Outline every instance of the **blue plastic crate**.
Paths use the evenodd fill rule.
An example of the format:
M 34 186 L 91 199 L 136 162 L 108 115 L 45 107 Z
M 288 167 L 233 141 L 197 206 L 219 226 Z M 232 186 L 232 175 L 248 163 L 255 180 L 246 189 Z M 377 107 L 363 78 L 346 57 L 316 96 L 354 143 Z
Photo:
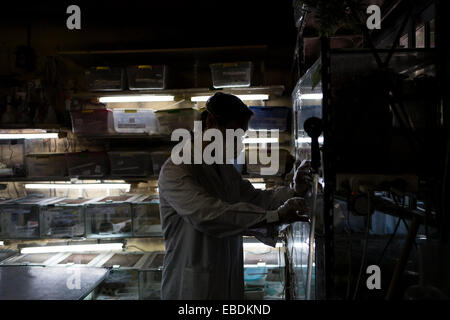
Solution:
M 289 117 L 289 113 L 290 109 L 286 107 L 275 107 L 253 106 L 248 107 L 253 111 L 254 114 L 249 123 L 249 129 L 254 130 L 272 130 L 277 129 L 282 132 L 286 131 L 288 129 Z

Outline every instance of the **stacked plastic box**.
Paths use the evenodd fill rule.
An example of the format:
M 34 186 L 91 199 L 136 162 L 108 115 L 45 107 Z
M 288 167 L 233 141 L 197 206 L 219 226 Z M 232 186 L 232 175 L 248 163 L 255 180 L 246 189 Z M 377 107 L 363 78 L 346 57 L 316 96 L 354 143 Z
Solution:
M 140 151 L 113 151 L 108 153 L 110 163 L 111 173 L 112 176 L 125 177 L 145 177 L 150 176 L 153 172 L 152 161 L 150 152 Z
M 127 67 L 128 84 L 129 90 L 138 90 L 161 89 L 165 89 L 166 85 L 167 73 L 167 66 L 163 65 L 136 65 Z
M 113 109 L 114 128 L 115 132 L 119 133 L 130 134 L 141 134 L 145 133 L 152 134 L 158 134 L 158 124 L 156 118 L 155 112 L 151 110 L 141 109 L 142 110 L 130 109 L 117 109 Z
M 132 237 L 132 220 L 131 203 L 139 197 L 138 195 L 124 195 L 122 196 L 112 196 L 96 199 L 88 203 L 85 209 L 86 215 L 86 234 L 88 238 L 100 238 L 123 237 Z
M 254 114 L 249 123 L 249 130 L 279 130 L 280 132 L 284 132 L 289 129 L 289 119 L 290 109 L 286 107 L 276 107 L 254 106 L 250 107 Z
M 85 199 L 62 199 L 58 201 L 44 206 L 40 209 L 41 218 L 40 216 L 41 239 L 46 237 L 53 238 L 80 237 L 85 236 L 85 215 L 84 208 L 86 204 L 93 200 Z
M 234 63 L 218 63 L 210 65 L 211 70 L 212 80 L 214 88 L 241 87 L 249 87 L 251 84 L 252 66 L 252 62 L 236 62 Z
M 68 174 L 66 161 L 65 154 L 61 153 L 49 153 L 45 154 L 30 154 L 26 156 L 26 160 L 27 176 L 35 178 L 40 177 L 64 177 Z
M 159 200 L 158 196 L 154 195 L 148 196 L 143 196 L 134 201 L 132 205 L 133 209 L 133 235 L 136 236 L 141 237 L 162 236 L 162 231 L 160 218 L 159 205 Z
M 72 131 L 76 134 L 82 136 L 102 136 L 109 135 L 114 133 L 114 129 L 113 114 L 112 109 L 89 109 L 78 111 L 71 111 L 72 127 Z
M 85 72 L 87 85 L 88 90 L 93 91 L 119 91 L 123 90 L 124 86 L 124 72 L 122 68 L 118 67 L 100 66 L 92 67 Z
M 30 197 L 23 198 L 6 201 L 0 204 L 0 221 L 2 228 L 3 238 L 8 239 L 35 239 L 39 238 L 40 234 L 39 226 L 40 222 L 40 212 L 41 206 L 57 201 L 60 198 L 47 198 L 30 196 Z
M 102 177 L 108 174 L 109 170 L 109 161 L 106 152 L 79 152 L 77 153 L 65 153 L 67 163 L 69 177 Z
M 171 135 L 174 130 L 179 129 L 186 129 L 192 131 L 194 127 L 194 121 L 200 120 L 200 113 L 194 109 L 190 108 L 185 108 L 182 109 L 159 110 L 155 112 L 158 124 L 158 133 L 165 135 Z

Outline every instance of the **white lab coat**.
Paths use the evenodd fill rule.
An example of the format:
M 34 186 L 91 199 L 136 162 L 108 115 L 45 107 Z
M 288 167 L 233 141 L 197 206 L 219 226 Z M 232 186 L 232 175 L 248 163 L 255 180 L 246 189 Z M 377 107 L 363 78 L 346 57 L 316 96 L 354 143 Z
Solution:
M 241 176 L 232 165 L 219 165 L 215 167 L 210 165 L 175 165 L 169 158 L 162 168 L 159 177 L 160 213 L 166 251 L 162 278 L 161 293 L 162 299 L 184 299 L 188 300 L 209 299 L 244 299 L 243 254 L 242 235 L 254 235 L 267 244 L 275 246 L 277 232 L 273 226 L 256 229 L 250 228 L 256 224 L 266 221 L 266 211 L 275 209 L 295 194 L 291 189 L 282 187 L 274 191 L 256 190 L 247 180 L 243 180 Z

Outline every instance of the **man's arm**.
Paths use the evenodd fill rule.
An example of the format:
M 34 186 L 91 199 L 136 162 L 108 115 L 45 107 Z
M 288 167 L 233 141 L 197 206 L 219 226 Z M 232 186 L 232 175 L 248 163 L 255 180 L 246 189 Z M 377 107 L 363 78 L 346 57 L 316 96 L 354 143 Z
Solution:
M 269 212 L 263 208 L 254 204 L 245 202 L 240 202 L 232 204 L 227 203 L 209 194 L 202 186 L 198 184 L 194 176 L 190 173 L 181 165 L 174 165 L 169 161 L 164 167 L 159 180 L 159 186 L 160 196 L 164 198 L 184 220 L 191 224 L 196 229 L 211 236 L 218 237 L 224 237 L 247 233 L 252 227 L 266 223 L 276 221 L 279 217 L 273 211 Z

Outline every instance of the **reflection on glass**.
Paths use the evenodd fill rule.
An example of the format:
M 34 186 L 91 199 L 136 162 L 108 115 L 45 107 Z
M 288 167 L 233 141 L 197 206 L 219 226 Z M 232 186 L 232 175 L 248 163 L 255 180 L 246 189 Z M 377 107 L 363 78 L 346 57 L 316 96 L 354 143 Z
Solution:
M 426 26 L 422 25 L 417 28 L 416 29 L 416 36 L 415 34 L 416 42 L 416 48 L 425 48 L 425 27 Z

